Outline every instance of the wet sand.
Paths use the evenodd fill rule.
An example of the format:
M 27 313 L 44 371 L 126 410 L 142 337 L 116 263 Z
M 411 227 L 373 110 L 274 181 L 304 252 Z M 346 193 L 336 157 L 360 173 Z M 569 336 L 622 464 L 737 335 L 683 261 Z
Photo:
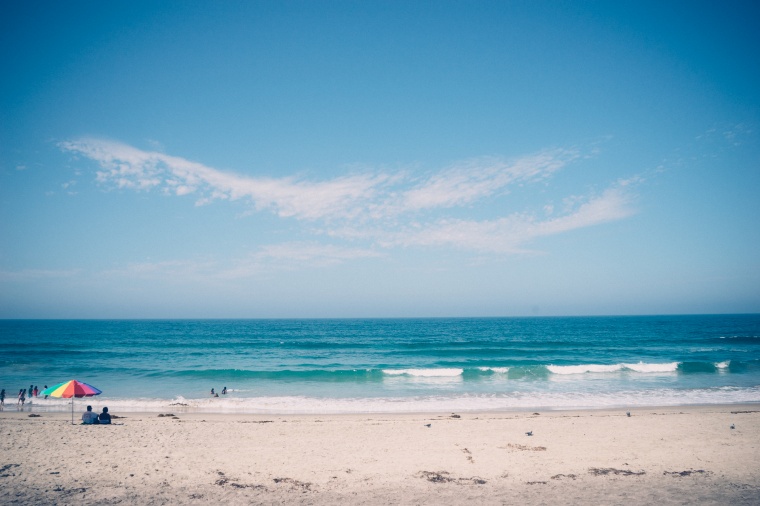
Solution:
M 760 405 L 730 406 L 647 408 L 626 410 L 481 413 L 324 415 L 227 415 L 192 413 L 118 413 L 113 426 L 71 426 L 69 414 L 16 412 L 13 405 L 0 412 L 0 504 L 207 504 L 338 504 L 463 504 L 474 501 L 480 504 L 760 504 Z

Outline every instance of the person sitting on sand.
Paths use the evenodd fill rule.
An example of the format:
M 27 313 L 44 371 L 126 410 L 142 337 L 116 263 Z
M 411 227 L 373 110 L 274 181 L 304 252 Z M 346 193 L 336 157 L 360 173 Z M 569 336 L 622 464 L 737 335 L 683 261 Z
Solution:
M 82 416 L 82 424 L 98 424 L 98 415 L 92 411 L 92 406 L 87 405 L 87 410 Z
M 102 414 L 101 412 L 98 416 L 98 420 L 100 424 L 111 424 L 111 416 L 108 412 L 108 408 L 107 407 L 103 407 Z

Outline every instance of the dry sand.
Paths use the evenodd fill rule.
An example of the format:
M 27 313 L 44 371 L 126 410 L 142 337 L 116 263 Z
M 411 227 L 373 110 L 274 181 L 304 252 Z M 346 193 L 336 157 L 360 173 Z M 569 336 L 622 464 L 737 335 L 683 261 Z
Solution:
M 571 412 L 386 415 L 279 416 L 187 414 L 172 416 L 126 413 L 111 426 L 72 426 L 67 413 L 41 413 L 37 418 L 8 406 L 0 415 L 0 504 L 260 504 L 336 504 L 467 504 L 760 504 L 760 405 L 638 409 L 627 416 L 624 410 Z

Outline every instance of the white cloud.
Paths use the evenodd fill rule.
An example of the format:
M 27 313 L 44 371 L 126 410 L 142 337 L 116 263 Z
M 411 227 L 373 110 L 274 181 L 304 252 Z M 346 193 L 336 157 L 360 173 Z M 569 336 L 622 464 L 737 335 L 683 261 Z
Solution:
M 546 178 L 577 156 L 575 151 L 554 150 L 522 158 L 512 163 L 496 158 L 485 158 L 477 159 L 449 168 L 434 175 L 421 185 L 406 192 L 403 197 L 403 204 L 405 209 L 421 209 L 464 205 L 494 194 L 511 184 L 521 182 L 532 182 Z
M 606 190 L 601 196 L 592 199 L 582 204 L 573 212 L 564 216 L 535 224 L 533 231 L 535 237 L 560 233 L 622 219 L 633 214 L 634 210 L 630 204 L 631 199 L 622 186 L 616 186 Z
M 471 208 L 484 198 L 497 198 L 517 188 L 544 181 L 571 162 L 582 157 L 577 150 L 554 149 L 510 161 L 493 157 L 477 158 L 459 163 L 417 179 L 406 173 L 391 174 L 380 171 L 353 174 L 322 181 L 313 181 L 295 177 L 251 177 L 215 169 L 196 162 L 154 151 L 145 151 L 117 142 L 91 138 L 61 143 L 61 149 L 85 156 L 100 165 L 96 178 L 101 184 L 139 191 L 156 190 L 176 196 L 195 195 L 197 205 L 205 205 L 218 200 L 249 200 L 254 210 L 273 212 L 279 216 L 313 223 L 305 233 L 317 233 L 334 241 L 362 241 L 369 247 L 361 248 L 306 242 L 267 246 L 226 270 L 231 275 L 261 270 L 262 266 L 282 268 L 295 264 L 322 265 L 378 255 L 377 248 L 412 247 L 451 247 L 490 253 L 525 252 L 526 245 L 537 238 L 624 218 L 633 213 L 630 203 L 632 187 L 642 180 L 635 176 L 618 182 L 598 196 L 571 195 L 562 200 L 562 212 L 551 202 L 543 204 L 538 215 L 528 211 L 479 221 L 457 217 L 457 208 Z
M 179 196 L 199 193 L 198 203 L 203 204 L 219 199 L 250 199 L 257 210 L 272 210 L 282 217 L 292 217 L 311 220 L 325 218 L 344 218 L 353 216 L 362 211 L 362 207 L 373 198 L 377 190 L 389 177 L 382 174 L 367 174 L 346 176 L 323 182 L 300 181 L 294 178 L 254 178 L 217 170 L 195 162 L 157 152 L 143 151 L 117 142 L 94 139 L 83 139 L 61 143 L 61 148 L 67 151 L 78 153 L 97 162 L 103 170 L 97 171 L 97 181 L 106 184 L 113 184 L 120 188 L 139 190 L 159 189 Z
M 154 189 L 180 196 L 199 193 L 197 204 L 202 205 L 220 199 L 250 199 L 256 210 L 272 210 L 280 216 L 312 220 L 325 219 L 351 219 L 359 217 L 375 218 L 426 209 L 447 208 L 464 205 L 504 190 L 510 184 L 532 182 L 544 179 L 578 156 L 576 152 L 568 150 L 548 151 L 509 162 L 498 158 L 480 158 L 467 161 L 435 173 L 416 186 L 401 174 L 392 175 L 380 172 L 349 175 L 325 181 L 309 181 L 292 178 L 255 178 L 217 170 L 196 162 L 154 151 L 144 151 L 117 142 L 88 138 L 59 144 L 62 149 L 83 155 L 97 162 L 101 168 L 97 173 L 98 182 L 124 188 L 144 191 Z
M 496 219 L 479 221 L 449 218 L 439 219 L 430 223 L 412 223 L 399 230 L 390 230 L 382 228 L 348 227 L 331 230 L 328 235 L 339 238 L 374 240 L 383 248 L 399 247 L 451 247 L 488 253 L 526 253 L 526 245 L 540 237 L 557 234 L 621 219 L 633 214 L 630 195 L 617 185 L 606 190 L 599 196 L 580 202 L 577 196 L 574 200 L 575 207 L 562 216 L 542 220 L 529 213 L 516 213 Z

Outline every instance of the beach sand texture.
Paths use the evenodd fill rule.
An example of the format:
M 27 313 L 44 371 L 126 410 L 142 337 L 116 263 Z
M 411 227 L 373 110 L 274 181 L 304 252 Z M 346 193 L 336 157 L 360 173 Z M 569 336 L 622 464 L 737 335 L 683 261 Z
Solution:
M 608 411 L 432 414 L 404 415 L 250 415 L 185 413 L 125 413 L 111 426 L 71 426 L 68 413 L 42 413 L 33 417 L 8 407 L 0 415 L 2 446 L 0 466 L 0 503 L 5 504 L 286 504 L 560 504 L 760 504 L 760 405 L 637 409 Z

